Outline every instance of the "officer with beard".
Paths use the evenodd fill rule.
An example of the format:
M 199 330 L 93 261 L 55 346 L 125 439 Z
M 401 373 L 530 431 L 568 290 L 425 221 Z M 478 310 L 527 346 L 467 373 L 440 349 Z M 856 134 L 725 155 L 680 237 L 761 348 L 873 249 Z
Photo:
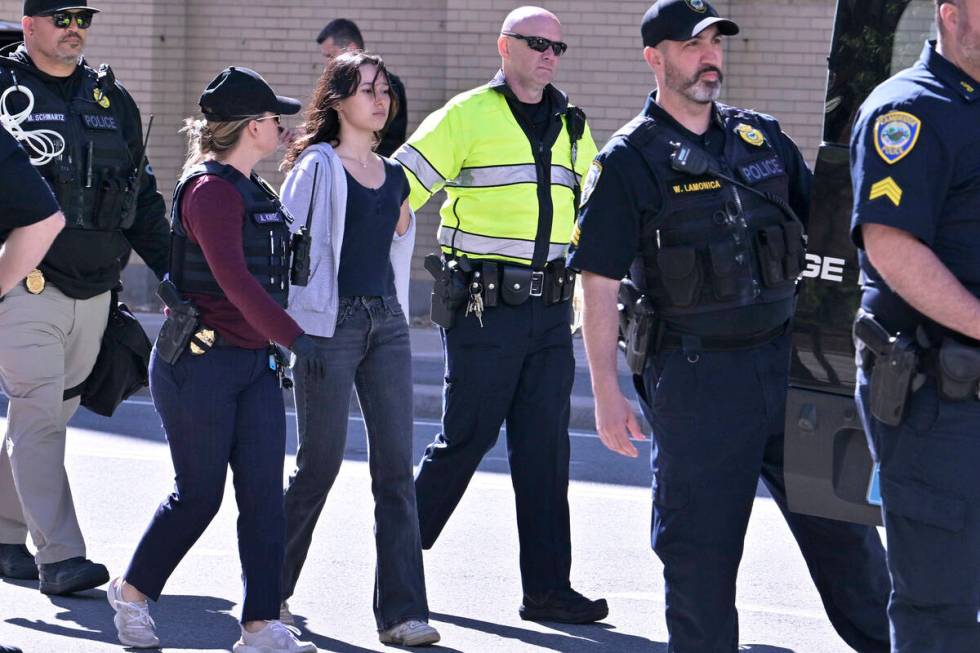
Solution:
M 771 116 L 718 103 L 723 77 L 723 37 L 737 34 L 739 27 L 702 0 L 658 0 L 642 19 L 643 56 L 658 81 L 641 114 L 618 132 L 597 156 L 584 184 L 580 216 L 572 240 L 571 266 L 583 272 L 585 337 L 595 397 L 597 430 L 605 446 L 625 456 L 638 456 L 630 438 L 645 439 L 620 389 L 616 377 L 617 291 L 626 273 L 643 291 L 659 319 L 641 375 L 635 377 L 645 414 L 653 427 L 652 465 L 654 474 L 652 546 L 664 565 L 669 650 L 679 653 L 733 653 L 739 648 L 735 588 L 743 541 L 760 476 L 785 517 L 803 553 L 830 620 L 843 639 L 858 652 L 885 652 L 888 648 L 887 598 L 888 580 L 882 544 L 874 528 L 787 513 L 783 466 L 783 427 L 790 355 L 790 322 L 803 258 L 811 176 L 798 149 Z

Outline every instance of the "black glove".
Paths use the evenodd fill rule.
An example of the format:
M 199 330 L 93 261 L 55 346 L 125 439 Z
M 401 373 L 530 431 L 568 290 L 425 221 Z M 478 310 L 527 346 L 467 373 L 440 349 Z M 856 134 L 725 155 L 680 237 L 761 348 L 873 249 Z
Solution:
M 325 354 L 316 345 L 312 338 L 305 334 L 301 334 L 294 342 L 291 348 L 292 354 L 290 364 L 290 369 L 296 370 L 308 377 L 317 380 L 324 378 L 326 370 Z

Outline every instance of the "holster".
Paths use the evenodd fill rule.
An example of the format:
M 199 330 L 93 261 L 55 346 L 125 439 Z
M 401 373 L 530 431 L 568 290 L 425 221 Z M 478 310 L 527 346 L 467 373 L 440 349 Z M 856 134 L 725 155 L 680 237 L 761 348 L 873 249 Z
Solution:
M 649 299 L 629 279 L 625 279 L 619 284 L 618 303 L 620 311 L 620 321 L 619 344 L 624 353 L 627 365 L 633 375 L 642 375 L 647 359 L 651 352 L 659 329 L 654 309 Z
M 425 259 L 425 268 L 433 278 L 433 287 L 431 295 L 430 318 L 432 322 L 447 330 L 453 327 L 455 319 L 455 311 L 466 303 L 469 296 L 468 290 L 469 274 L 473 269 L 466 256 L 456 260 L 446 261 L 440 254 L 429 254 Z
M 164 322 L 157 338 L 156 347 L 158 356 L 167 363 L 172 365 L 176 363 L 182 353 L 187 350 L 191 339 L 200 326 L 196 311 L 190 312 L 175 310 L 171 310 L 167 318 Z
M 958 401 L 978 398 L 978 387 L 980 387 L 980 349 L 963 344 L 947 337 L 943 342 L 937 356 L 936 374 L 940 393 L 942 397 L 949 400 Z
M 891 335 L 871 314 L 861 312 L 854 323 L 854 336 L 859 355 L 859 362 L 866 373 L 870 370 L 870 409 L 873 417 L 890 426 L 899 426 L 905 415 L 905 410 L 919 366 L 919 352 L 913 337 L 902 334 Z

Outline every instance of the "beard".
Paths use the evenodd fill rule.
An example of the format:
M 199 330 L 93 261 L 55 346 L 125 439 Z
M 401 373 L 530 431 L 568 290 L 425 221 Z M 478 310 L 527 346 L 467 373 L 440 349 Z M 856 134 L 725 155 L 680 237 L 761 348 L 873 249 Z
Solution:
M 972 16 L 968 19 L 962 20 L 957 31 L 957 40 L 963 57 L 968 65 L 975 71 L 980 69 L 980 32 L 975 27 L 975 22 Z
M 693 103 L 706 104 L 716 101 L 720 95 L 723 78 L 722 70 L 714 66 L 705 66 L 700 69 L 691 77 L 686 77 L 671 64 L 667 62 L 665 85 L 675 92 L 683 96 Z M 714 81 L 705 81 L 700 78 L 705 72 L 715 72 L 719 78 Z

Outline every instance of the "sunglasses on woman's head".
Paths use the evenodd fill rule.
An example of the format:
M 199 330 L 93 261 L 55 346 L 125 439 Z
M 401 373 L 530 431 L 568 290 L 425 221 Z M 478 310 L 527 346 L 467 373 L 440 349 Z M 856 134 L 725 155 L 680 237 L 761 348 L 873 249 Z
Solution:
M 566 43 L 559 41 L 553 41 L 544 37 L 532 36 L 527 36 L 512 32 L 502 32 L 502 35 L 520 40 L 525 41 L 530 49 L 539 52 L 545 52 L 550 46 L 555 56 L 561 57 L 568 48 Z
M 66 12 L 64 11 L 51 14 L 54 24 L 57 28 L 66 29 L 70 27 L 73 19 L 79 29 L 88 29 L 91 25 L 95 13 L 90 11 L 74 12 Z

